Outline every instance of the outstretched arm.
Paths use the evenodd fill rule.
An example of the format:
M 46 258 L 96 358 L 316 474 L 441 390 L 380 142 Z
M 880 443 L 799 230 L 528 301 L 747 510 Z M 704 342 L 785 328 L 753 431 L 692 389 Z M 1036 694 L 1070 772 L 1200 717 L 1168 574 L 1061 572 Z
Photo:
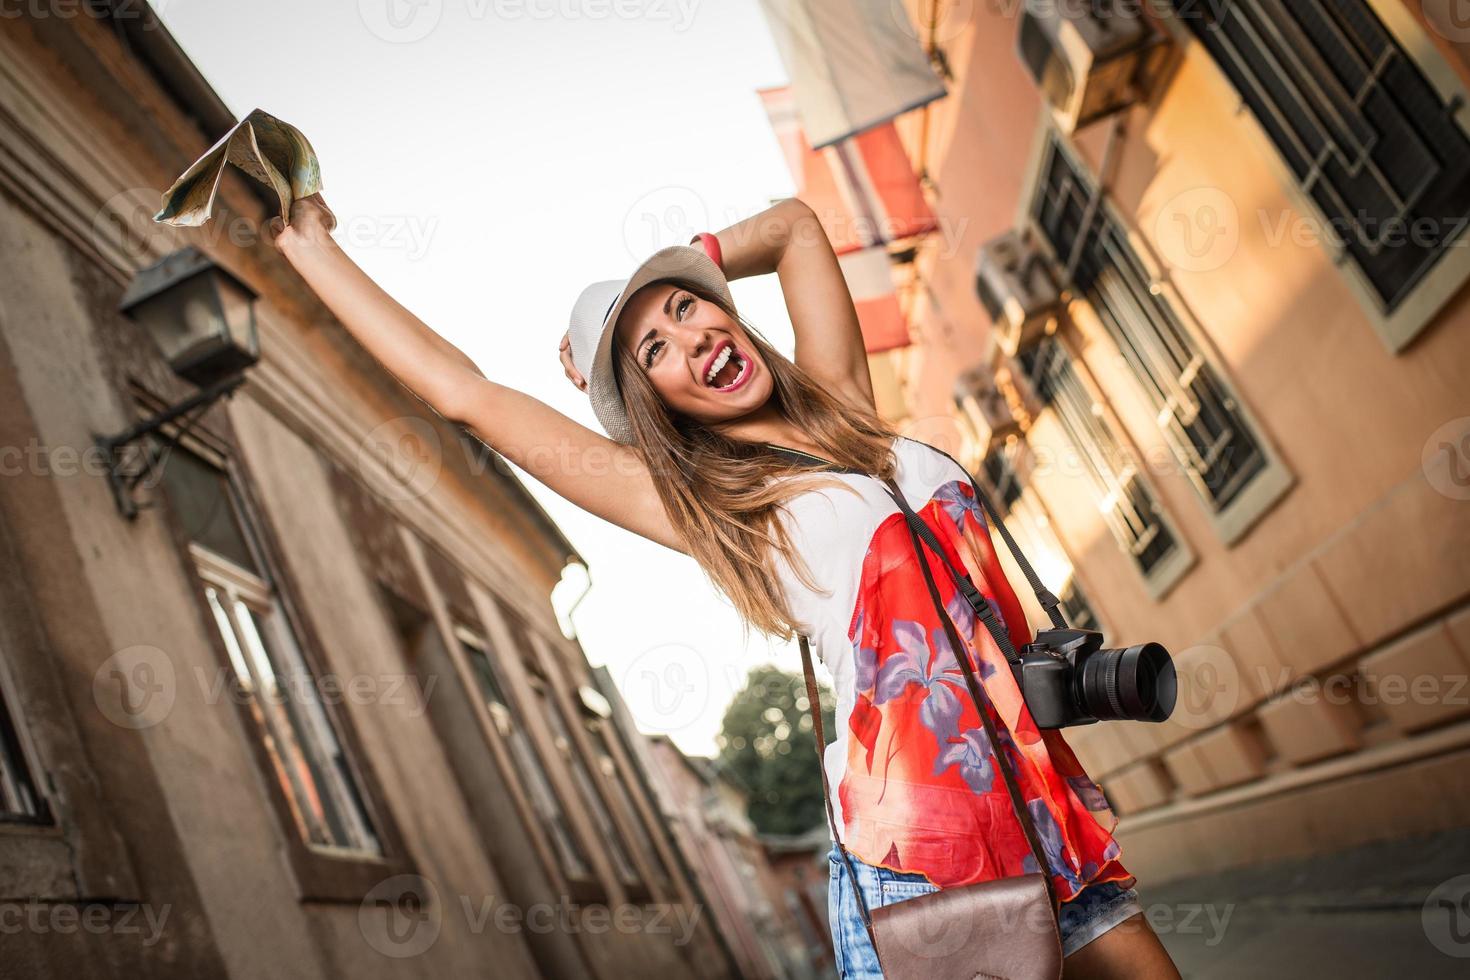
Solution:
M 271 224 L 272 242 L 354 338 L 418 397 L 448 420 L 468 427 L 488 445 L 574 503 L 611 522 L 680 551 L 688 550 L 666 515 L 645 463 L 636 452 L 582 425 L 528 394 L 486 378 L 469 358 L 386 293 L 329 237 L 336 220 L 318 194 L 293 203 L 289 227 L 274 219 Z

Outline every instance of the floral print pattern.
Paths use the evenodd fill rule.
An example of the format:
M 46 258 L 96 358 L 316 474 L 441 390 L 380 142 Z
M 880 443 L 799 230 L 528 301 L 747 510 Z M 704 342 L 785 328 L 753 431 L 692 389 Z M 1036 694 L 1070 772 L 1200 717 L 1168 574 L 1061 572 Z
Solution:
M 935 611 L 903 514 L 896 512 L 882 520 L 867 548 L 849 633 L 854 662 L 855 689 L 846 767 L 839 789 L 847 848 L 867 863 L 923 874 L 942 888 L 1038 870 L 998 769 L 995 751 L 1005 751 L 1038 832 L 1059 897 L 1065 901 L 1091 882 L 1116 880 L 1131 887 L 1133 877 L 1121 866 L 1118 844 L 1092 814 L 1108 812 L 1107 802 L 1057 731 L 1036 728 L 1005 658 L 938 558 L 925 546 L 922 553 L 965 650 L 955 651 Z M 944 483 L 917 514 L 933 529 L 950 562 L 976 584 L 1017 649 L 1032 639 L 1022 607 L 1002 573 L 980 506 L 967 480 Z M 979 681 L 1000 745 L 992 746 L 967 687 L 958 656 L 967 657 Z
M 970 729 L 961 736 L 951 738 L 936 759 L 934 771 L 936 776 L 952 765 L 958 765 L 961 775 L 972 790 L 977 793 L 990 792 L 994 776 L 993 752 L 984 729 Z
M 919 683 L 924 689 L 919 710 L 921 721 L 941 744 L 955 733 L 961 707 L 960 696 L 964 689 L 964 680 L 957 660 L 941 629 L 935 628 L 931 640 L 925 640 L 923 623 L 901 620 L 894 623 L 893 632 L 900 648 L 885 659 L 877 674 L 874 703 L 882 705 L 905 693 L 908 683 Z

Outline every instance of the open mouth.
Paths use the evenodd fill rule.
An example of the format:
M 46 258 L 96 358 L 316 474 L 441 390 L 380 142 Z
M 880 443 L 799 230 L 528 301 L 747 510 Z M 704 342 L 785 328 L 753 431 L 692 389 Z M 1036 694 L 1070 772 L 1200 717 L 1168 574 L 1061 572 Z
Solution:
M 726 340 L 707 364 L 703 379 L 706 386 L 718 391 L 731 391 L 741 386 L 746 380 L 750 372 L 750 359 L 745 356 L 730 342 Z

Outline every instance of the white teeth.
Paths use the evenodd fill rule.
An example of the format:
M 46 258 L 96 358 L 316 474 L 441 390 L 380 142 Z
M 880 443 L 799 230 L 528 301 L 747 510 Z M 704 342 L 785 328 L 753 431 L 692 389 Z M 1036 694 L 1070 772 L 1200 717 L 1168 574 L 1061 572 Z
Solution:
M 735 378 L 730 382 L 722 387 L 715 388 L 717 390 L 727 390 L 740 383 L 749 368 L 748 363 L 742 362 L 739 370 Z
M 712 384 L 715 376 L 725 365 L 728 361 L 733 351 L 733 345 L 727 345 L 716 358 L 707 373 L 706 378 L 707 384 Z

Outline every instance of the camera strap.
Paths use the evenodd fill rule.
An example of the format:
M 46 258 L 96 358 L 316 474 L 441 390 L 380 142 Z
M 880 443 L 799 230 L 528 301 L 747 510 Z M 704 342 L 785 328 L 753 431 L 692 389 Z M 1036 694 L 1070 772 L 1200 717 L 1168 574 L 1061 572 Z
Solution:
M 920 539 L 940 558 L 953 578 L 957 587 L 975 613 L 983 621 L 996 644 L 1009 663 L 1019 667 L 1021 660 L 1004 626 L 999 620 L 991 604 L 979 591 L 968 576 L 955 567 L 930 527 L 914 513 L 898 488 L 890 480 L 886 489 L 904 515 L 914 540 L 916 553 L 921 557 Z M 924 569 L 927 577 L 928 569 L 926 564 Z
M 1047 894 L 1054 916 L 1059 912 L 1059 904 L 1049 865 L 1031 814 L 1021 792 L 1011 764 L 1000 741 L 991 715 L 990 700 L 976 674 L 977 667 L 971 666 L 968 643 L 962 641 L 952 620 L 945 610 L 933 575 L 927 563 L 919 561 L 928 591 L 956 660 L 962 668 L 967 688 L 983 726 L 992 752 L 1003 778 L 1013 809 L 1026 837 L 1039 871 L 1044 878 Z M 922 558 L 920 541 L 911 520 L 909 530 L 916 557 Z M 887 481 L 891 494 L 902 500 L 902 495 L 891 481 Z
M 908 525 L 943 563 L 966 601 L 986 626 L 997 646 L 1010 664 L 1018 667 L 1020 658 L 993 607 L 979 591 L 966 573 L 956 567 L 942 547 L 932 529 L 916 515 L 897 486 L 888 482 L 884 488 L 903 514 Z M 951 455 L 926 443 L 919 443 L 951 460 L 966 477 L 985 515 L 1001 536 L 1032 589 L 1038 601 L 1056 628 L 1065 628 L 1067 624 L 1060 611 L 1060 600 L 1045 587 L 975 478 Z M 766 442 L 765 446 L 787 459 L 813 469 L 820 467 L 827 471 L 868 476 L 872 475 L 847 467 L 843 467 L 817 456 Z
M 1000 649 L 1013 664 L 1020 660 L 994 610 L 966 575 L 953 565 L 931 529 L 914 512 L 893 480 L 883 480 L 884 488 L 905 516 L 913 547 L 925 580 L 927 590 L 965 680 L 967 690 L 979 716 L 1016 817 L 1035 860 L 1053 916 L 1058 915 L 1059 905 L 1046 854 L 989 710 L 990 701 L 970 661 L 969 650 L 944 607 L 929 563 L 923 560 L 924 543 L 941 558 L 962 593 L 987 626 Z M 821 708 L 807 636 L 798 634 L 810 714 L 812 719 L 826 812 L 833 838 L 848 870 L 862 920 L 876 948 L 871 912 L 859 887 L 851 856 L 842 841 L 836 825 L 825 764 L 825 738 L 821 716 Z M 810 467 L 814 461 L 839 472 L 855 472 L 798 451 L 770 445 L 770 449 Z M 971 484 L 988 512 L 993 514 L 971 476 Z M 1024 560 L 1012 541 L 1013 552 L 1023 564 Z M 1037 580 L 1038 597 L 1045 591 Z
M 1043 585 L 1034 569 L 1024 555 L 990 500 L 967 469 L 945 451 L 924 443 L 927 447 L 951 460 L 959 470 L 965 474 L 971 487 L 985 514 L 1001 536 L 1054 627 L 1065 629 L 1067 625 L 1060 611 L 1061 601 Z

